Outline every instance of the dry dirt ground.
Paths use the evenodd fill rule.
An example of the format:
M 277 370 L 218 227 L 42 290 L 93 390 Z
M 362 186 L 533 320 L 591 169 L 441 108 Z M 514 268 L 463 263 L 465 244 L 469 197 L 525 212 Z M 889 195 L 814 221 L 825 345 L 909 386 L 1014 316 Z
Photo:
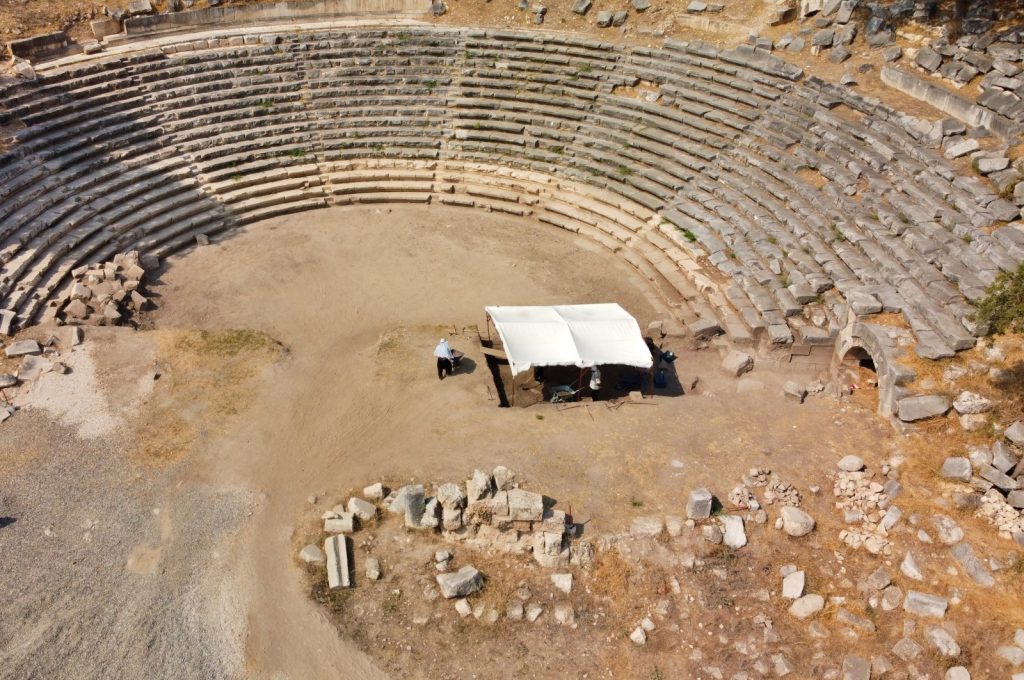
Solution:
M 406 642 L 418 655 L 405 658 L 380 645 L 340 638 L 330 616 L 309 599 L 309 582 L 295 560 L 295 545 L 323 505 L 376 480 L 460 481 L 476 467 L 510 466 L 529 487 L 551 496 L 596 532 L 623 530 L 639 514 L 679 514 L 688 489 L 705 484 L 723 496 L 750 466 L 769 467 L 802 489 L 812 514 L 826 515 L 831 501 L 806 492 L 841 455 L 853 452 L 873 462 L 885 454 L 889 427 L 867 411 L 819 397 L 799 406 L 780 399 L 781 373 L 767 360 L 752 373 L 764 390 L 737 395 L 735 382 L 720 375 L 715 349 L 694 352 L 675 340 L 681 383 L 700 377 L 697 390 L 611 411 L 600 403 L 559 413 L 550 405 L 499 409 L 469 328 L 481 323 L 484 304 L 619 301 L 645 324 L 664 315 L 648 286 L 627 265 L 565 233 L 521 219 L 440 208 L 331 209 L 254 225 L 232 238 L 170 261 L 153 291 L 159 306 L 147 331 L 91 329 L 84 345 L 65 353 L 72 374 L 51 374 L 18 400 L 24 409 L 2 426 L 0 480 L 8 520 L 0 531 L 4 615 L 0 620 L 0 677 L 98 677 L 381 677 L 384 668 L 415 677 L 466 677 L 460 670 L 494 670 L 488 658 L 447 654 L 443 637 L 426 635 L 399 616 L 391 626 L 368 625 L 365 631 Z M 554 644 L 550 623 L 520 638 L 545 675 L 559 675 L 574 664 L 565 644 Z M 439 383 L 430 353 L 437 337 L 448 334 L 477 366 Z M 761 570 L 791 561 L 773 531 L 755 527 L 743 563 Z M 675 643 L 615 662 L 627 670 L 683 663 Z M 398 545 L 385 563 L 417 562 Z M 613 646 L 614 657 L 624 650 L 617 618 Z M 343 612 L 349 632 L 361 620 L 355 612 Z M 603 657 L 592 651 L 588 668 L 599 669 Z M 453 614 L 439 605 L 435 615 L 446 622 Z M 324 499 L 311 509 L 311 493 Z

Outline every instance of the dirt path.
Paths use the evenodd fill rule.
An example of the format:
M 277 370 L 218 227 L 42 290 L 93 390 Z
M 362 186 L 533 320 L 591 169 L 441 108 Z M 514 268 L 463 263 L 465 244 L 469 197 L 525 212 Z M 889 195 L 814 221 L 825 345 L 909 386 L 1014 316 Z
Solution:
M 487 400 L 489 377 L 484 369 L 438 384 L 429 352 L 444 323 L 458 330 L 480 321 L 484 304 L 619 301 L 644 323 L 658 316 L 646 287 L 627 266 L 603 253 L 584 250 L 568 235 L 515 219 L 434 208 L 335 210 L 298 216 L 259 226 L 220 245 L 196 251 L 166 272 L 159 326 L 254 327 L 269 333 L 290 347 L 290 357 L 269 380 L 270 388 L 196 475 L 203 480 L 249 484 L 265 499 L 239 541 L 239 557 L 249 562 L 248 671 L 263 676 L 311 677 L 331 665 L 348 677 L 373 677 L 366 659 L 341 640 L 302 595 L 298 569 L 291 562 L 293 528 L 311 512 L 305 498 L 314 493 L 334 498 L 384 477 L 392 481 L 458 478 L 473 468 L 507 464 L 538 486 L 608 527 L 631 521 L 622 512 L 641 496 L 648 512 L 678 510 L 679 486 L 736 478 L 754 463 L 781 467 L 798 479 L 806 452 L 832 460 L 835 448 L 847 449 L 848 428 L 835 424 L 825 405 L 808 403 L 802 412 L 762 395 L 732 395 L 735 386 L 716 375 L 717 353 L 687 354 L 681 364 L 685 382 L 700 373 L 705 386 L 699 396 L 662 401 L 660 406 L 611 412 L 598 405 L 559 414 L 544 406 L 506 411 Z M 776 394 L 778 375 L 758 375 Z M 826 447 L 818 444 L 823 426 L 833 438 Z M 469 349 L 468 341 L 455 336 L 451 343 Z
M 706 483 L 723 495 L 751 465 L 771 467 L 796 484 L 820 483 L 820 470 L 846 451 L 876 459 L 889 430 L 872 417 L 839 411 L 823 398 L 796 407 L 778 396 L 783 375 L 765 361 L 751 375 L 764 389 L 738 395 L 735 380 L 719 374 L 717 351 L 693 352 L 677 341 L 679 377 L 685 386 L 700 376 L 696 392 L 612 411 L 600 404 L 559 412 L 546 403 L 518 409 L 497 409 L 489 373 L 468 334 L 486 305 L 618 301 L 644 325 L 663 314 L 653 293 L 627 264 L 565 233 L 519 218 L 435 207 L 330 209 L 256 224 L 234 237 L 172 260 L 153 291 L 157 332 L 90 329 L 84 348 L 68 353 L 71 375 L 50 377 L 26 398 L 25 409 L 5 425 L 0 446 L 0 477 L 15 521 L 0 530 L 0 550 L 6 556 L 0 590 L 10 597 L 0 624 L 0 677 L 54 677 L 73 665 L 78 677 L 383 678 L 381 649 L 344 640 L 323 612 L 308 599 L 303 574 L 294 561 L 296 528 L 351 491 L 373 482 L 461 480 L 475 467 L 511 466 L 529 486 L 557 498 L 597 531 L 619 531 L 638 514 L 678 514 L 684 490 Z M 251 376 L 234 359 L 166 360 L 175 338 L 196 328 L 262 330 L 287 347 L 273 362 L 254 352 Z M 452 345 L 468 352 L 467 371 L 438 383 L 430 351 L 438 337 L 453 332 Z M 410 678 L 474 668 L 470 659 L 451 659 L 431 645 L 431 666 L 402 667 Z M 170 426 L 158 460 L 139 459 L 145 443 Z M 809 498 L 809 511 L 826 513 L 826 499 Z

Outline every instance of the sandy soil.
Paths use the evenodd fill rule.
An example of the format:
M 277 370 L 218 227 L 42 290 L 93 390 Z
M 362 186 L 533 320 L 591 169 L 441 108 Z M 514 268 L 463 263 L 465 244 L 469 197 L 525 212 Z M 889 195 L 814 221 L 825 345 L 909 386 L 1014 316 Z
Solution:
M 678 514 L 683 491 L 704 483 L 725 493 L 751 465 L 769 466 L 797 485 L 813 483 L 809 463 L 830 461 L 848 451 L 875 458 L 888 427 L 870 415 L 840 412 L 822 398 L 797 407 L 777 397 L 782 377 L 767 361 L 753 372 L 764 391 L 737 395 L 735 382 L 717 374 L 717 352 L 691 352 L 677 340 L 679 376 L 685 386 L 700 376 L 696 392 L 612 411 L 598 404 L 559 413 L 549 405 L 500 410 L 472 333 L 486 304 L 618 301 L 645 323 L 662 315 L 652 291 L 626 264 L 565 234 L 531 222 L 447 208 L 333 209 L 250 226 L 242 234 L 172 261 L 153 290 L 160 303 L 152 321 L 159 331 L 92 330 L 84 348 L 71 353 L 73 373 L 63 377 L 77 398 L 60 400 L 42 384 L 23 411 L 4 426 L 2 479 L 14 521 L 0 532 L 4 553 L 18 556 L 0 578 L 14 615 L 0 622 L 1 677 L 47 676 L 74 663 L 84 677 L 99 677 L 110 667 L 123 676 L 179 677 L 380 677 L 376 661 L 338 635 L 329 617 L 308 599 L 303 571 L 293 562 L 295 533 L 309 522 L 308 495 L 336 497 L 376 480 L 458 481 L 474 468 L 503 464 L 601 530 L 621 530 L 638 514 Z M 167 335 L 192 330 L 247 328 L 264 332 L 284 345 L 279 355 L 239 354 L 263 368 L 243 374 L 228 359 L 199 362 L 168 353 Z M 139 439 L 154 436 L 143 425 L 165 422 L 169 413 L 183 416 L 193 435 L 180 439 L 181 456 L 145 458 Z M 477 367 L 438 383 L 430 353 L 436 338 L 447 333 Z M 94 418 L 69 415 L 83 406 Z

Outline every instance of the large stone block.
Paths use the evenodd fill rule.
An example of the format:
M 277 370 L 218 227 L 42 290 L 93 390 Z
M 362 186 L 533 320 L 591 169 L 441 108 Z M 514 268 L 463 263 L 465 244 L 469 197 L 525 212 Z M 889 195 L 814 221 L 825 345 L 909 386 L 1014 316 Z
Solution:
M 738 376 L 743 374 L 752 370 L 754 366 L 754 359 L 748 354 L 735 350 L 730 350 L 722 362 L 722 368 L 725 373 L 734 376 Z
M 787 535 L 795 537 L 801 537 L 811 532 L 815 526 L 815 521 L 808 513 L 795 507 L 785 506 L 781 508 L 780 514 L 783 521 L 783 530 Z
M 350 538 L 342 535 L 329 536 L 325 541 L 324 550 L 327 560 L 327 571 L 329 588 L 334 589 L 352 586 L 351 569 L 349 557 L 349 550 Z
M 735 515 L 724 515 L 720 517 L 723 527 L 723 541 L 725 545 L 733 549 L 738 549 L 744 547 L 747 542 L 744 526 L 744 522 L 742 517 Z
M 933 72 L 941 66 L 943 61 L 942 56 L 926 45 L 920 49 L 914 58 L 916 64 L 927 71 Z
M 422 519 L 426 506 L 424 487 L 421 485 L 412 485 L 407 488 L 405 496 L 405 525 L 410 528 L 420 528 Z
M 962 391 L 953 402 L 953 408 L 960 414 L 980 414 L 988 412 L 992 409 L 992 402 L 984 397 L 975 393 L 967 391 Z
M 542 566 L 550 568 L 566 566 L 571 558 L 569 548 L 564 545 L 564 537 L 562 533 L 548 532 L 539 532 L 534 535 L 533 553 L 535 561 Z
M 507 490 L 508 514 L 511 521 L 542 521 L 544 514 L 543 496 L 540 494 L 518 489 Z
M 324 524 L 324 531 L 327 533 L 352 533 L 354 530 L 354 514 L 347 512 L 342 513 L 337 513 L 336 517 L 325 519 Z
M 1004 437 L 1013 443 L 1019 446 L 1024 446 L 1024 421 L 1016 421 L 1004 431 Z
M 905 397 L 898 402 L 898 418 L 904 422 L 913 422 L 943 415 L 949 411 L 951 405 L 949 398 L 942 395 L 918 395 L 920 396 Z
M 824 606 L 824 599 L 821 595 L 815 594 L 809 594 L 801 597 L 794 601 L 789 609 L 789 613 L 793 616 L 799 619 L 806 619 L 821 611 Z
M 871 674 L 871 666 L 865 659 L 852 655 L 846 655 L 843 660 L 842 675 L 842 680 L 870 680 Z
M 946 478 L 958 480 L 958 481 L 969 482 L 972 476 L 972 468 L 970 460 L 965 457 L 949 457 L 944 462 L 941 469 L 941 475 Z
M 118 34 L 122 32 L 122 26 L 120 22 L 110 18 L 97 19 L 90 22 L 90 26 L 93 34 L 96 39 L 101 40 L 108 36 Z
M 449 599 L 465 597 L 481 590 L 483 586 L 483 574 L 473 567 L 468 565 L 455 572 L 439 574 L 435 577 L 444 597 Z
M 1019 488 L 1019 482 L 990 465 L 983 465 L 978 468 L 978 475 L 998 488 L 1004 491 L 1011 491 Z
M 465 504 L 466 499 L 459 486 L 453 483 L 445 483 L 438 487 L 436 493 L 436 497 L 442 508 L 449 509 L 462 508 Z
M 34 340 L 22 340 L 13 343 L 5 349 L 5 355 L 9 358 L 19 357 L 29 355 L 37 355 L 41 353 L 41 349 L 38 343 Z
M 686 511 L 687 517 L 694 520 L 707 519 L 711 513 L 713 501 L 713 496 L 709 490 L 705 488 L 699 488 L 691 491 L 687 502 Z
M 348 502 L 347 506 L 347 510 L 361 520 L 370 520 L 376 517 L 376 507 L 371 503 L 357 497 L 351 497 Z
M 490 497 L 494 492 L 492 475 L 480 470 L 475 470 L 472 477 L 466 483 L 466 496 L 469 502 L 475 501 Z
M 948 604 L 947 598 L 917 591 L 909 590 L 904 601 L 904 610 L 912 614 L 940 618 L 944 617 Z

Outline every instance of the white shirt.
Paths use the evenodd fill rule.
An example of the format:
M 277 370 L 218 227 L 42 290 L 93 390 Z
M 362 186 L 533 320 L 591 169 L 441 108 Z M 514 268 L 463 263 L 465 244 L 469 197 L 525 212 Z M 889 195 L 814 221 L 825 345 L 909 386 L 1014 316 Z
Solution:
M 453 360 L 453 356 L 447 340 L 441 338 L 433 353 L 435 357 Z
M 601 385 L 601 376 L 599 368 L 596 366 L 594 366 L 591 371 L 590 384 L 590 389 L 595 391 L 599 389 Z

